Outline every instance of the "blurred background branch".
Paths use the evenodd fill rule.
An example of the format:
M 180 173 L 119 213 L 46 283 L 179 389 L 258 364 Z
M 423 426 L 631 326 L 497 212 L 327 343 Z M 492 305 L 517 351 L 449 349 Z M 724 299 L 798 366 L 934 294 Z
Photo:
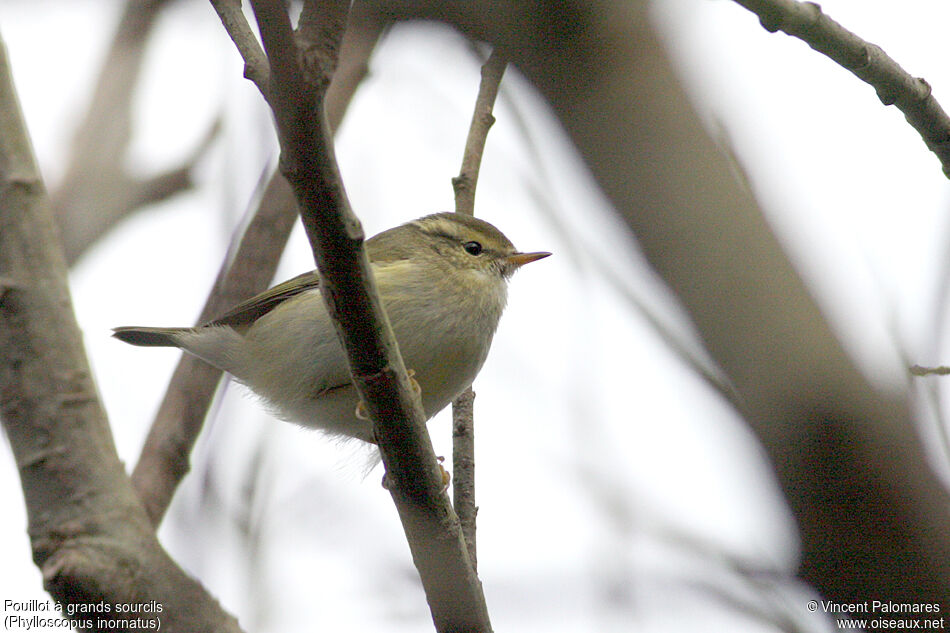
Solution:
M 462 4 L 383 2 L 399 17 L 447 20 L 473 37 L 491 42 L 522 71 L 547 100 L 616 210 L 637 239 L 651 265 L 684 303 L 712 356 L 731 379 L 742 402 L 741 412 L 765 447 L 800 529 L 802 544 L 801 576 L 828 598 L 848 603 L 882 595 L 898 601 L 950 603 L 950 507 L 947 494 L 930 468 L 904 398 L 880 392 L 865 379 L 842 348 L 779 243 L 750 192 L 738 184 L 724 155 L 705 131 L 645 15 L 644 2 L 561 3 L 557 12 L 547 11 L 542 3 L 488 1 Z
M 4 47 L 0 41 L 0 276 L 4 281 L 0 296 L 0 416 L 17 464 L 28 515 L 33 558 L 42 573 L 44 588 L 62 605 L 127 605 L 154 600 L 163 605 L 161 613 L 152 613 L 157 629 L 177 632 L 210 630 L 240 633 L 237 622 L 166 554 L 157 540 L 119 460 L 86 356 L 67 285 L 67 268 L 56 232 L 48 199 L 23 120 Z M 100 631 L 115 629 L 94 623 L 95 617 L 85 629 Z
M 241 0 L 211 0 L 211 4 L 218 15 L 225 29 L 244 61 L 244 77 L 254 83 L 264 98 L 268 99 L 269 81 L 269 69 L 266 56 L 262 48 L 243 13 Z
M 123 218 L 149 204 L 164 200 L 192 187 L 191 171 L 218 135 L 219 125 L 215 120 L 187 158 L 177 166 L 145 178 L 140 178 L 129 173 L 126 163 L 132 132 L 132 100 L 138 84 L 149 37 L 163 10 L 172 4 L 172 0 L 128 0 L 102 66 L 85 115 L 76 130 L 64 177 L 50 197 L 60 230 L 67 262 L 71 265 L 96 241 Z
M 789 241 L 780 243 L 775 234 L 776 225 L 768 223 L 761 208 L 775 202 L 761 197 L 761 203 L 749 189 L 753 188 L 761 196 L 766 188 L 752 172 L 749 183 L 737 183 L 732 165 L 691 108 L 689 97 L 698 107 L 710 107 L 693 92 L 691 96 L 681 86 L 668 53 L 660 44 L 644 2 L 561 2 L 555 10 L 548 3 L 523 3 L 484 0 L 468 3 L 376 1 L 356 4 L 351 14 L 350 36 L 355 11 L 364 9 L 402 18 L 437 18 L 456 26 L 473 39 L 489 42 L 512 63 L 505 89 L 510 85 L 515 96 L 525 85 L 524 78 L 542 95 L 575 145 L 584 162 L 568 163 L 573 176 L 585 176 L 589 168 L 617 214 L 617 227 L 627 228 L 653 268 L 686 308 L 713 361 L 708 363 L 704 356 L 670 345 L 741 414 L 760 442 L 747 451 L 754 454 L 761 444 L 801 532 L 800 576 L 825 597 L 839 602 L 858 602 L 875 597 L 904 602 L 939 602 L 942 605 L 950 604 L 950 544 L 947 543 L 948 503 L 942 484 L 935 478 L 909 410 L 907 394 L 902 385 L 881 387 L 863 375 L 855 360 L 847 355 L 829 325 L 829 315 L 818 310 L 815 286 L 806 287 L 786 255 Z M 570 412 L 567 415 L 582 411 L 573 430 L 566 433 L 568 449 L 551 449 L 557 433 L 552 408 L 538 428 L 530 415 L 509 424 L 506 420 L 498 424 L 503 430 L 494 436 L 495 442 L 485 442 L 483 453 L 511 460 L 494 469 L 497 473 L 510 465 L 512 469 L 534 467 L 541 463 L 551 468 L 532 480 L 533 487 L 558 496 L 559 505 L 569 492 L 564 482 L 577 483 L 569 458 L 557 453 L 558 450 L 577 452 L 578 444 L 589 440 L 586 466 L 599 469 L 599 477 L 590 484 L 580 483 L 578 497 L 563 511 L 580 517 L 593 535 L 577 537 L 573 534 L 556 534 L 572 545 L 601 547 L 604 559 L 615 564 L 616 578 L 598 576 L 597 590 L 605 610 L 641 614 L 652 605 L 629 598 L 631 583 L 638 589 L 662 574 L 648 572 L 630 581 L 632 569 L 642 569 L 642 526 L 653 507 L 644 512 L 641 499 L 636 499 L 636 485 L 647 487 L 668 502 L 673 473 L 649 473 L 649 483 L 616 487 L 615 496 L 596 497 L 612 484 L 611 477 L 630 476 L 630 473 L 617 474 L 630 467 L 631 455 L 644 455 L 655 450 L 657 431 L 665 431 L 680 413 L 674 412 L 676 406 L 689 407 L 693 401 L 683 397 L 685 404 L 668 401 L 663 409 L 638 413 L 625 413 L 610 421 L 596 415 L 614 404 L 616 392 L 633 401 L 655 394 L 646 394 L 645 372 L 656 371 L 656 359 L 648 353 L 646 360 L 624 357 L 622 361 L 640 367 L 637 371 L 623 367 L 623 389 L 603 397 L 589 397 L 595 391 L 591 384 L 603 385 L 617 378 L 587 369 L 596 365 L 578 361 L 571 351 L 603 342 L 597 338 L 611 337 L 603 354 L 628 353 L 628 348 L 616 346 L 613 338 L 623 334 L 639 335 L 637 316 L 624 313 L 626 321 L 614 329 L 600 328 L 603 322 L 589 319 L 588 313 L 559 322 L 558 341 L 567 351 L 558 346 L 556 359 L 540 372 L 554 371 L 556 363 L 569 364 L 570 382 L 563 384 L 563 399 L 550 405 Z M 92 174 L 88 193 L 83 182 L 66 187 L 69 175 L 57 196 L 74 194 L 78 202 L 92 200 L 84 204 L 92 225 L 103 211 L 99 207 L 116 207 L 120 217 L 137 204 L 133 199 L 156 199 L 186 184 L 189 168 L 217 132 L 214 122 L 209 123 L 207 140 L 198 143 L 199 148 L 180 165 L 166 173 L 171 186 L 162 185 L 158 177 L 158 194 L 148 194 L 142 182 L 129 185 L 130 175 L 109 175 L 109 169 L 121 171 L 119 157 L 125 152 L 129 136 L 129 113 L 121 114 L 128 107 L 129 95 L 106 100 L 120 108 L 112 111 L 111 127 L 101 130 L 104 153 L 112 155 L 87 161 L 94 167 L 98 160 L 113 160 L 113 167 L 102 167 L 103 175 Z M 581 294 L 570 297 L 583 305 L 606 285 L 622 294 L 631 286 L 630 271 L 640 266 L 641 260 L 632 238 L 626 251 L 613 240 L 623 230 L 599 227 L 600 233 L 577 234 L 578 216 L 594 223 L 592 206 L 566 204 L 552 220 L 556 237 L 566 234 L 569 244 L 557 244 L 557 252 L 594 250 L 600 258 L 588 268 Z M 341 517 L 373 495 L 351 495 L 337 477 L 315 494 L 311 481 L 298 485 L 289 521 L 286 507 L 253 508 L 262 523 L 257 535 L 274 540 L 274 535 L 298 537 L 307 530 L 336 528 L 341 531 L 364 529 L 375 521 L 354 512 L 359 517 L 347 525 Z M 200 426 L 197 423 L 204 415 L 219 376 L 202 377 L 199 396 L 173 408 L 190 409 L 182 437 L 173 436 L 183 431 L 175 425 L 164 431 L 172 439 L 170 452 L 178 464 L 159 464 L 155 475 L 139 475 L 154 458 L 143 455 L 134 479 L 146 502 L 153 522 L 158 521 L 188 463 L 187 452 Z M 424 74 L 434 84 L 432 100 L 443 110 L 451 109 L 446 97 L 446 78 L 458 75 L 458 68 L 450 70 L 456 74 L 441 76 L 419 70 L 419 67 L 394 65 L 397 81 L 381 80 L 388 92 L 367 92 L 363 107 L 381 93 L 385 103 L 365 110 L 381 120 L 384 115 L 393 114 L 387 132 L 409 128 L 409 119 L 425 109 L 419 98 L 403 110 L 394 107 L 415 77 Z M 131 48 L 124 66 L 115 70 L 110 80 L 125 85 L 128 93 L 135 84 L 141 49 L 164 2 L 125 4 L 125 11 L 139 17 L 123 19 L 118 31 L 138 23 L 138 41 L 123 44 Z M 490 519 L 487 510 L 480 519 L 481 539 L 500 538 L 514 543 L 516 530 L 522 527 L 503 523 L 521 510 L 530 524 L 530 504 L 551 499 L 543 494 L 519 495 L 514 502 L 502 493 L 493 496 L 492 510 L 506 516 Z M 798 621 L 768 604 L 763 611 L 758 606 L 754 581 L 748 585 L 752 589 L 736 593 L 734 601 L 728 591 L 717 592 L 715 583 L 697 583 L 703 593 L 722 594 L 722 600 L 737 610 L 747 609 L 753 618 L 774 619 L 776 627 L 797 631 Z M 790 30 L 815 26 L 833 49 L 849 50 L 849 59 L 860 62 L 862 39 L 837 42 L 836 26 L 812 6 L 799 22 L 784 23 Z M 362 127 L 351 136 L 361 138 L 369 149 L 360 149 L 351 156 L 355 181 L 379 178 L 377 172 L 369 177 L 368 157 L 383 154 L 385 144 L 402 137 L 385 135 Z M 562 171 L 551 170 L 551 178 L 537 175 L 527 167 L 503 165 L 525 188 L 534 188 L 538 197 L 561 204 L 559 186 L 566 179 Z M 383 191 L 366 196 L 389 214 L 407 213 L 401 198 L 409 198 L 415 216 L 420 212 L 419 205 L 429 205 L 435 198 L 426 198 L 421 186 L 404 193 L 395 187 L 379 187 Z M 423 145 L 422 136 L 392 143 L 400 146 L 383 171 L 410 180 L 405 174 L 432 170 L 415 153 L 406 153 Z M 407 584 L 413 592 L 415 575 L 411 569 L 402 569 L 397 555 L 388 563 L 375 560 L 360 569 L 360 575 L 373 576 L 377 589 L 385 585 L 391 591 L 393 577 L 412 578 Z M 430 49 L 418 46 L 418 40 L 437 32 L 431 25 L 400 26 L 404 47 L 416 55 L 445 56 L 449 48 L 438 36 Z M 921 118 L 940 113 L 925 84 L 910 78 L 904 97 L 887 88 L 883 91 L 883 100 L 917 100 Z M 702 470 L 690 458 L 663 456 L 681 467 L 691 491 L 699 495 L 709 490 L 706 480 L 722 475 Z M 525 125 L 542 149 L 526 162 L 539 163 L 550 159 L 550 128 L 536 126 L 544 108 L 528 110 Z M 501 582 L 495 587 L 500 594 L 516 584 L 519 591 L 534 591 L 540 596 L 548 590 L 543 581 L 551 581 L 546 568 L 519 569 L 525 576 L 507 587 Z M 901 378 L 912 362 L 922 364 L 913 372 L 926 373 L 931 368 L 941 371 L 939 342 L 932 342 L 932 356 L 921 355 L 917 349 L 907 349 Z M 808 135 L 812 153 L 798 155 L 801 163 L 820 163 L 814 147 L 829 153 L 839 145 L 838 135 Z M 24 282 L 8 268 L 0 269 L 0 305 L 16 299 Z M 859 207 L 862 215 L 849 229 L 853 234 L 871 220 L 862 205 L 838 204 L 838 198 L 817 204 L 825 215 L 845 215 L 849 206 Z M 687 412 L 699 420 L 674 448 L 679 451 L 697 436 L 713 417 L 706 406 Z M 344 71 L 346 54 L 342 53 L 333 86 L 346 75 L 358 82 L 364 73 L 368 56 L 357 56 L 351 76 Z M 305 500 L 333 510 L 306 523 L 296 513 Z M 767 38 L 744 11 L 726 2 L 724 12 L 733 11 L 748 21 L 748 29 L 781 49 L 785 38 Z M 677 499 L 681 505 L 695 504 L 690 510 L 701 524 L 711 512 L 682 489 Z M 755 483 L 749 478 L 731 491 L 751 508 L 757 502 L 745 496 L 760 479 L 769 479 L 766 473 L 758 472 Z M 674 326 L 671 336 L 664 333 L 671 323 L 661 310 L 650 320 L 662 338 L 675 342 L 680 334 Z M 257 253 L 261 260 L 248 259 L 246 263 L 258 266 L 261 279 L 272 274 L 273 254 Z M 406 602 L 398 593 L 382 598 L 383 590 L 377 592 L 381 603 L 389 598 L 394 620 L 403 615 Z M 756 90 L 766 77 L 762 72 L 750 72 L 757 84 L 735 98 L 750 101 L 762 95 Z M 929 145 L 940 145 L 941 116 L 926 124 Z M 555 292 L 559 301 L 572 274 L 583 276 L 584 271 L 560 270 Z M 287 191 L 270 209 L 281 217 L 295 206 Z M 504 564 L 490 557 L 494 547 L 484 547 L 482 567 L 489 574 Z M 355 549 L 366 550 L 383 539 L 380 533 L 362 534 Z M 800 587 L 794 580 L 780 582 L 789 572 L 787 563 L 774 563 L 776 583 Z M 422 124 L 426 132 L 438 129 L 436 144 L 446 144 L 444 128 L 437 127 L 434 117 Z M 918 383 L 934 388 L 930 393 L 937 409 L 940 398 L 937 378 L 918 379 Z M 886 164 L 903 154 L 891 147 L 883 148 L 875 160 Z M 678 397 L 688 379 L 681 373 L 667 379 L 666 374 L 656 378 L 671 381 Z M 227 278 L 226 268 L 241 269 L 239 250 L 236 246 L 221 272 Z M 735 456 L 718 445 L 703 448 L 723 461 Z M 305 541 L 312 545 L 321 539 L 287 538 L 297 556 Z M 147 491 L 152 477 L 168 478 L 159 484 L 166 487 L 160 494 Z M 851 203 L 865 186 L 858 182 L 842 194 Z M 317 460 L 308 452 L 288 470 L 301 470 L 300 463 L 309 466 Z M 95 237 L 83 238 L 70 257 L 74 261 Z M 502 209 L 524 203 L 510 196 L 496 203 Z M 220 473 L 219 486 L 233 485 L 235 479 L 230 472 Z M 253 281 L 244 289 L 233 288 L 236 297 L 268 281 Z M 789 560 L 798 555 L 792 538 L 785 539 Z M 510 491 L 512 471 L 504 472 L 505 483 L 490 482 Z M 865 71 L 875 70 L 871 61 L 883 59 L 875 51 L 867 52 L 869 64 Z M 562 302 L 545 317 L 553 321 L 562 316 Z M 480 187 L 480 199 L 493 190 L 486 177 Z M 580 269 L 591 260 L 582 253 L 573 262 Z M 833 99 L 815 109 L 827 118 Z M 861 314 L 848 314 L 855 322 L 866 317 L 867 304 L 860 307 Z M 808 49 L 793 43 L 789 45 L 801 50 L 803 60 L 814 57 Z M 61 233 L 70 240 L 78 233 L 64 224 Z M 803 97 L 802 102 L 786 97 L 804 111 L 810 95 Z M 567 565 L 592 565 L 583 555 Z M 233 455 L 227 454 L 218 458 L 227 467 L 234 462 Z M 538 464 L 511 464 L 514 460 L 537 458 Z M 537 541 L 539 534 L 533 532 L 518 543 Z M 890 186 L 894 189 L 912 189 L 902 180 Z M 506 365 L 509 377 L 525 368 Z M 784 171 L 775 177 L 787 183 L 793 177 Z M 267 428 L 268 439 L 281 436 L 281 431 Z M 740 575 L 756 574 L 755 566 L 737 571 Z M 332 99 L 328 96 L 327 115 L 333 123 Z M 749 526 L 743 513 L 744 528 L 753 533 L 762 526 Z M 236 2 L 223 0 L 218 4 L 234 10 Z M 814 182 L 792 184 L 800 189 L 810 189 Z M 868 137 L 867 129 L 875 129 L 875 142 L 879 128 L 867 125 L 860 132 Z M 376 36 L 362 40 L 372 51 Z M 893 233 L 895 219 L 888 210 L 888 225 Z M 664 352 L 656 347 L 646 348 L 657 357 Z M 500 504 L 511 503 L 508 514 L 500 511 Z M 903 228 L 910 204 L 899 217 Z M 108 188 L 130 189 L 112 196 Z M 852 321 L 836 331 L 850 333 Z M 255 469 L 265 458 L 256 457 L 250 467 Z M 502 144 L 504 161 L 512 147 Z M 254 75 L 253 64 L 247 64 L 245 74 Z M 884 78 L 893 84 L 901 84 L 905 79 Z M 777 27 L 777 19 L 765 20 L 767 26 Z M 612 529 L 614 542 L 602 537 Z M 737 44 L 739 55 L 752 55 Z M 905 274 L 899 282 L 902 288 L 910 278 Z M 284 186 L 277 181 L 268 181 L 268 187 Z M 215 570 L 224 566 L 208 563 L 206 568 Z M 536 223 L 535 228 L 544 231 L 551 227 Z M 522 389 L 530 380 L 515 380 Z M 326 504 L 332 494 L 336 493 L 335 504 Z M 777 3 L 774 5 L 803 7 L 794 3 Z M 209 313 L 217 300 L 209 297 Z M 793 599 L 789 608 L 802 610 Z M 233 447 L 247 438 L 235 437 Z M 582 573 L 580 587 L 590 578 Z M 283 219 L 270 226 L 278 231 Z M 614 461 L 603 455 L 614 450 Z M 264 238 L 265 244 L 284 238 Z M 548 352 L 548 342 L 536 355 Z M 880 191 L 868 182 L 867 191 Z M 195 520 L 206 521 L 211 511 Z M 841 73 L 844 83 L 855 83 Z M 794 208 L 796 217 L 806 209 Z M 773 544 L 769 554 L 782 548 Z M 890 174 L 877 180 L 894 180 Z M 244 237 L 249 245 L 257 238 Z M 441 164 L 455 164 L 442 157 Z M 853 160 L 867 170 L 867 163 Z M 877 344 L 861 339 L 861 345 Z M 177 388 L 169 387 L 169 399 Z M 692 6 L 690 12 L 706 11 Z M 518 378 L 527 377 L 529 373 L 517 373 Z M 772 220 L 781 215 L 772 210 Z M 3 248 L 0 257 L 12 251 Z M 708 545 L 714 551 L 721 543 Z M 124 389 L 129 382 L 117 381 Z M 353 591 L 362 598 L 365 591 Z M 390 576 L 378 571 L 385 567 Z M 225 160 L 236 162 L 233 154 Z M 71 162 L 81 161 L 80 153 Z M 487 390 L 483 402 L 490 401 Z M 319 446 L 318 440 L 306 447 Z M 341 611 L 348 611 L 348 606 L 340 606 Z M 548 380 L 547 373 L 538 382 Z M 606 521 L 612 517 L 616 526 Z M 353 565 L 351 557 L 344 564 Z M 222 299 L 222 303 L 230 303 L 231 299 Z M 215 563 L 221 563 L 225 553 Z
M 190 355 L 183 354 L 173 374 L 132 476 L 133 483 L 154 525 L 159 525 L 177 487 L 190 468 L 191 451 L 203 425 L 222 372 Z M 272 280 L 285 245 L 298 216 L 294 194 L 283 175 L 268 168 L 260 181 L 263 190 L 251 220 L 239 234 L 236 244 L 225 259 L 197 323 L 203 323 L 221 314 L 241 301 L 265 289 Z M 339 69 L 328 88 L 325 103 L 327 118 L 332 130 L 338 128 L 353 95 L 367 72 L 368 62 L 386 23 L 364 6 L 350 12 L 340 50 Z M 229 32 L 252 33 L 244 15 L 239 11 L 222 18 L 230 27 Z M 220 14 L 220 6 L 233 7 L 232 2 L 213 2 Z M 239 49 L 250 48 L 249 42 L 242 40 Z

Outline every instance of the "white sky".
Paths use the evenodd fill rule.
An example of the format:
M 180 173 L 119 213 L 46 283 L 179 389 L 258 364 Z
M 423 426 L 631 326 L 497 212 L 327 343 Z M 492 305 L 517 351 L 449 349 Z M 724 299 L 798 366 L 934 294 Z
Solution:
M 500 226 L 522 250 L 552 250 L 556 255 L 517 274 L 490 359 L 476 383 L 478 420 L 479 567 L 496 630 L 531 631 L 695 631 L 771 631 L 771 623 L 725 605 L 715 592 L 746 597 L 752 608 L 768 610 L 761 592 L 729 571 L 729 560 L 781 572 L 795 567 L 794 531 L 750 433 L 664 345 L 617 289 L 595 273 L 605 263 L 680 332 L 690 332 L 647 272 L 630 259 L 631 248 L 523 79 L 507 74 L 479 185 L 478 214 Z M 931 307 L 948 232 L 944 219 L 948 188 L 937 161 L 894 108 L 883 108 L 869 87 L 795 39 L 766 33 L 749 12 L 725 0 L 662 0 L 654 11 L 703 115 L 730 137 L 768 213 L 846 344 L 872 378 L 883 384 L 901 379 L 894 338 L 922 363 L 939 363 Z M 196 450 L 196 469 L 181 491 L 160 535 L 178 561 L 205 582 L 248 630 L 427 630 L 428 616 L 389 497 L 378 485 L 378 470 L 363 481 L 355 451 L 267 417 L 241 388 L 231 387 Z M 264 162 L 273 157 L 269 119 L 210 7 L 197 1 L 176 6 L 164 17 L 149 54 L 135 118 L 138 123 L 130 163 L 145 174 L 168 166 L 189 152 L 220 108 L 226 112 L 226 134 L 199 169 L 200 188 L 126 222 L 74 269 L 74 301 L 122 457 L 130 469 L 177 355 L 121 345 L 108 336 L 116 324 L 183 325 L 193 321 Z M 395 30 L 383 43 L 338 138 L 337 150 L 350 197 L 369 233 L 452 205 L 450 179 L 457 170 L 479 75 L 460 39 L 439 26 Z M 116 2 L 0 0 L 0 23 L 38 155 L 52 187 L 62 169 L 65 148 L 111 30 Z M 948 19 L 945 3 L 825 0 L 823 9 L 931 83 L 937 98 L 950 105 L 950 81 L 942 30 Z M 31 561 L 13 460 L 0 456 L 5 573 L 0 574 L 0 599 L 46 599 Z M 258 518 L 263 545 L 257 560 L 247 554 L 227 512 L 199 503 L 207 462 L 227 507 L 238 506 L 248 480 L 262 487 L 248 513 Z M 313 265 L 305 240 L 297 234 L 279 276 L 284 279 Z M 784 586 L 770 598 L 800 615 L 804 589 Z M 442 416 L 429 424 L 438 453 L 451 454 L 449 427 Z M 262 437 L 262 468 L 247 470 Z M 514 102 L 528 123 L 521 129 L 510 107 Z

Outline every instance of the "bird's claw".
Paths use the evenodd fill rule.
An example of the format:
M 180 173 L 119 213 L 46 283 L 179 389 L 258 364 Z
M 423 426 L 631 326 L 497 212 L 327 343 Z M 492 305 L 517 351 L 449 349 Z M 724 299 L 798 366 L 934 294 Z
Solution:
M 416 373 L 414 369 L 407 369 L 407 374 L 409 379 L 410 385 L 413 391 L 417 396 L 421 395 L 422 391 L 421 387 L 414 377 Z
M 451 475 L 442 465 L 445 460 L 444 456 L 437 456 L 438 465 L 440 470 L 442 481 L 442 487 L 441 492 L 446 492 L 451 481 Z
M 364 401 L 362 399 L 357 403 L 354 414 L 357 419 L 365 421 L 369 421 L 370 419 L 367 408 Z

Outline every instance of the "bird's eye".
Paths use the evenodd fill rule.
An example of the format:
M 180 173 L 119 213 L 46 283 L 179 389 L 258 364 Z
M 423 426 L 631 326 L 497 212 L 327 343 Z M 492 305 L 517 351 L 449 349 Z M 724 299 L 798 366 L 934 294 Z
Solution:
M 463 247 L 469 255 L 477 256 L 481 254 L 483 250 L 482 246 L 479 242 L 475 241 L 470 241 L 463 244 Z

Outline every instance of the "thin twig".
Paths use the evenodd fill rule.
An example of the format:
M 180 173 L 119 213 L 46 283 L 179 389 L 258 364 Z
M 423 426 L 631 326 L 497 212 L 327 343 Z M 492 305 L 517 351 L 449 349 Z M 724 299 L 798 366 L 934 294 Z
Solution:
M 270 71 L 266 57 L 242 10 L 240 0 L 209 0 L 212 6 L 218 15 L 225 29 L 244 61 L 244 77 L 250 80 L 258 89 L 266 101 L 268 96 L 269 75 Z
M 918 376 L 938 375 L 936 376 L 950 375 L 950 367 L 944 366 L 930 367 L 926 367 L 915 364 L 909 367 L 909 373 L 914 376 Z
M 929 350 L 943 350 L 946 336 L 945 326 L 950 308 L 950 251 L 947 247 L 950 243 L 949 235 L 944 228 L 944 235 L 941 241 L 943 248 L 934 268 L 940 272 L 936 282 L 929 327 L 931 334 L 928 340 Z M 933 380 L 923 381 L 911 380 L 911 392 L 917 401 L 930 404 L 930 417 L 941 439 L 945 462 L 950 463 L 950 426 L 946 417 L 941 395 L 944 386 L 942 381 Z M 909 347 L 906 343 L 900 347 L 904 366 L 909 367 L 910 377 L 930 374 L 943 375 L 938 372 L 923 371 L 927 368 L 910 363 Z M 943 368 L 949 375 L 950 368 Z M 896 333 L 893 337 L 898 340 Z
M 507 64 L 505 60 L 497 51 L 493 50 L 487 61 L 482 66 L 479 90 L 464 151 L 459 175 L 452 179 L 455 200 L 456 212 L 474 216 L 474 206 L 475 194 L 480 167 L 488 132 L 495 120 L 492 112 L 502 78 Z
M 802 3 L 791 0 L 734 0 L 740 5 L 756 14 L 764 28 L 770 32 L 782 31 L 805 42 L 815 50 L 825 55 L 873 87 L 883 105 L 895 105 L 905 116 L 908 122 L 920 135 L 927 146 L 940 160 L 945 174 L 950 179 L 950 118 L 933 96 L 930 85 L 922 78 L 913 77 L 879 47 L 864 40 L 846 29 L 823 13 L 819 5 L 810 2 Z
M 348 203 L 323 114 L 321 89 L 328 83 L 319 73 L 332 72 L 340 34 L 335 31 L 349 7 L 349 1 L 304 3 L 297 39 L 305 45 L 298 49 L 285 6 L 281 0 L 251 0 L 271 69 L 270 99 L 281 147 L 281 168 L 295 192 L 303 221 L 320 273 L 322 295 L 348 357 L 353 382 L 374 422 L 375 435 L 387 474 L 388 487 L 398 511 L 432 612 L 434 622 L 438 631 L 491 631 L 481 586 L 470 563 L 458 520 L 443 490 L 442 475 L 426 430 L 422 404 L 411 386 L 394 337 L 376 291 L 374 278 L 363 245 L 363 231 Z
M 506 60 L 494 49 L 481 69 L 481 80 L 467 139 L 459 175 L 452 179 L 457 213 L 474 215 L 475 194 L 480 168 L 488 133 L 495 120 L 492 112 L 506 64 Z M 477 507 L 475 499 L 474 416 L 474 392 L 470 386 L 453 404 L 453 502 L 461 524 L 472 565 L 477 569 L 476 523 Z
M 921 379 L 930 376 L 943 376 L 950 375 L 950 367 L 945 366 L 927 367 L 911 363 L 905 347 L 901 345 L 900 350 L 902 364 L 908 368 L 908 391 L 923 412 L 928 404 L 930 417 L 940 440 L 941 447 L 945 464 L 950 461 L 950 430 L 946 422 L 941 395 L 942 380 L 931 380 Z
M 453 504 L 459 519 L 472 565 L 477 571 L 477 548 L 476 533 L 478 508 L 475 495 L 475 450 L 474 427 L 474 407 L 475 393 L 470 385 L 465 391 L 454 400 L 452 405 L 453 435 Z

